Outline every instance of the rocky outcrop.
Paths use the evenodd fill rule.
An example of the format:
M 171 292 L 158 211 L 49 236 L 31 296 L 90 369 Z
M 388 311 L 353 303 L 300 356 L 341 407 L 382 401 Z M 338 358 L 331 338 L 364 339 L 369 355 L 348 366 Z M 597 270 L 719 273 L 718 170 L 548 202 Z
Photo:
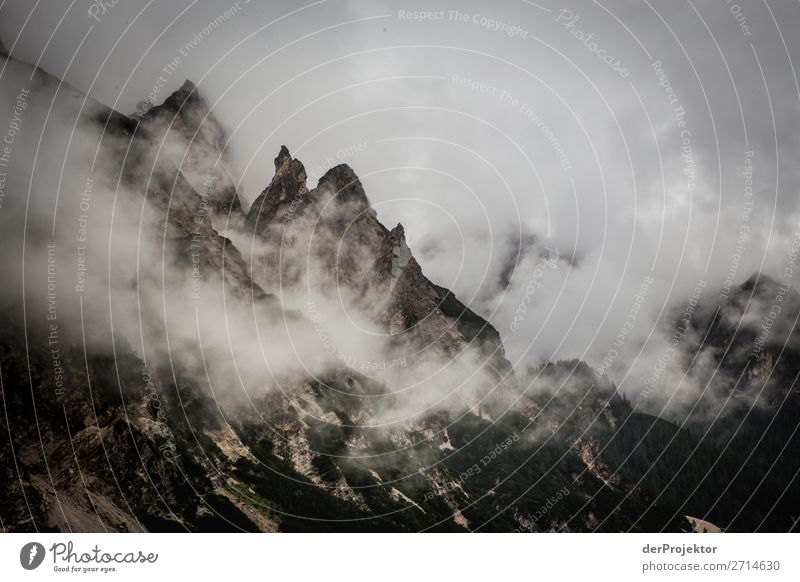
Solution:
M 304 214 L 311 206 L 311 201 L 306 184 L 306 172 L 302 163 L 298 160 L 292 158 L 286 146 L 282 146 L 278 156 L 274 159 L 275 173 L 266 189 L 256 198 L 247 215 L 246 222 L 248 228 L 260 233 L 265 233 L 272 225 L 284 223 Z
M 179 154 L 175 157 L 178 168 L 204 200 L 211 210 L 221 216 L 220 223 L 237 222 L 243 218 L 244 214 L 231 169 L 227 151 L 227 134 L 193 83 L 187 80 L 178 90 L 173 93 L 160 105 L 154 106 L 143 104 L 133 117 L 139 121 L 143 128 L 153 136 L 157 148 L 177 147 Z

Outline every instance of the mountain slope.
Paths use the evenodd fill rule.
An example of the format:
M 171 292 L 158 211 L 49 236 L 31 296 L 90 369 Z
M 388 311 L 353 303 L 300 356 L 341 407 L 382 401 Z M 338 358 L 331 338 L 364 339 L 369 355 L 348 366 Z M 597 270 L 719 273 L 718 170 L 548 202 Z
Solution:
M 751 531 L 757 528 L 772 531 L 785 531 L 793 527 L 792 517 L 797 511 L 797 501 L 800 497 L 800 459 L 796 453 L 800 445 L 800 335 L 797 324 L 800 314 L 800 295 L 792 288 L 761 274 L 755 274 L 719 302 L 709 301 L 702 305 L 689 330 L 690 350 L 698 355 L 687 369 L 687 375 L 701 390 L 687 405 L 686 424 L 696 436 L 718 451 L 709 464 L 704 482 L 718 484 L 715 497 L 707 509 L 712 521 L 725 523 L 729 529 Z
M 38 127 L 55 150 L 79 127 L 81 147 L 64 159 L 77 178 L 66 188 L 40 167 L 30 166 L 37 213 L 19 220 L 25 200 L 9 199 L 0 220 L 15 243 L 9 252 L 36 258 L 23 273 L 9 264 L 10 282 L 2 297 L 0 352 L 3 414 L 0 418 L 0 524 L 5 531 L 652 531 L 689 529 L 683 513 L 700 516 L 711 510 L 706 488 L 693 493 L 698 473 L 714 454 L 695 433 L 633 409 L 611 384 L 579 361 L 550 364 L 519 378 L 505 357 L 499 332 L 447 290 L 428 279 L 408 246 L 403 225 L 388 229 L 379 221 L 355 172 L 346 164 L 333 168 L 309 191 L 303 164 L 282 147 L 270 183 L 244 215 L 224 153 L 225 131 L 190 82 L 138 119 L 114 112 L 40 71 L 31 104 L 55 104 L 63 123 Z M 76 285 L 76 264 L 88 264 L 85 285 Z M 54 295 L 36 298 L 52 284 Z M 13 60 L 24 76 L 31 71 Z

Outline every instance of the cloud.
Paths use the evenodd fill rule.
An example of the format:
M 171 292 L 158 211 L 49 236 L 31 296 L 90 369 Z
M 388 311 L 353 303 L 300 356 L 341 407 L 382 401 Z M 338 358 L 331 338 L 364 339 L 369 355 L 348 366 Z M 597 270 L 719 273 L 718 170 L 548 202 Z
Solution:
M 430 279 L 449 288 L 501 330 L 513 361 L 523 366 L 549 358 L 579 357 L 599 366 L 620 331 L 643 279 L 655 279 L 613 374 L 619 381 L 640 348 L 658 353 L 657 338 L 672 305 L 682 303 L 700 278 L 708 281 L 708 297 L 715 295 L 730 271 L 743 225 L 746 152 L 752 151 L 753 209 L 746 222 L 749 232 L 734 277 L 738 284 L 758 269 L 777 276 L 800 220 L 794 194 L 798 190 L 797 87 L 790 63 L 798 59 L 788 34 L 799 16 L 792 6 L 747 7 L 747 32 L 726 6 L 646 5 L 604 9 L 590 2 L 576 2 L 568 8 L 599 48 L 621 60 L 631 75 L 622 79 L 547 11 L 525 3 L 491 6 L 475 2 L 459 3 L 457 16 L 422 22 L 400 17 L 395 3 L 353 2 L 299 8 L 290 3 L 246 4 L 184 57 L 180 49 L 220 15 L 219 3 L 201 2 L 182 15 L 180 6 L 151 7 L 137 17 L 139 3 L 126 2 L 104 16 L 77 53 L 77 43 L 91 24 L 82 9 L 69 12 L 44 52 L 51 30 L 64 11 L 45 1 L 24 29 L 28 3 L 8 4 L 0 32 L 7 41 L 23 31 L 12 51 L 61 75 L 107 104 L 129 112 L 156 85 L 166 64 L 182 57 L 174 72 L 166 73 L 165 93 L 192 77 L 229 133 L 234 172 L 241 173 L 240 194 L 253 201 L 264 186 L 266 168 L 283 142 L 316 173 L 344 160 L 356 170 L 384 224 L 404 223 L 410 247 Z M 532 277 L 544 245 L 557 249 L 566 260 L 547 273 L 531 302 L 530 316 L 515 334 L 506 331 Z M 503 34 L 513 24 L 530 33 L 524 36 Z M 480 17 L 509 25 L 493 31 Z M 403 11 L 429 9 L 413 1 Z

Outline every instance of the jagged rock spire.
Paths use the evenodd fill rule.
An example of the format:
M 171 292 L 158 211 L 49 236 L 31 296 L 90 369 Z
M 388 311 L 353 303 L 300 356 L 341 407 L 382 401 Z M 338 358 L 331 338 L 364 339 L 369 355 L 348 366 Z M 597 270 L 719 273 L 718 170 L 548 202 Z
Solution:
M 399 222 L 389 233 L 383 243 L 382 248 L 382 259 L 383 267 L 386 271 L 390 293 L 395 287 L 409 265 L 414 262 L 413 268 L 416 268 L 416 264 L 413 258 L 411 251 L 406 242 L 404 228 Z
M 303 163 L 292 157 L 287 147 L 283 145 L 274 161 L 275 174 L 267 188 L 260 194 L 251 207 L 247 217 L 247 223 L 253 227 L 261 230 L 278 221 L 287 220 L 299 213 L 303 212 L 310 203 L 306 182 L 307 176 Z
M 290 162 L 291 162 L 292 158 L 287 146 L 282 145 L 278 154 L 274 161 L 276 173 L 280 172 L 283 167 Z

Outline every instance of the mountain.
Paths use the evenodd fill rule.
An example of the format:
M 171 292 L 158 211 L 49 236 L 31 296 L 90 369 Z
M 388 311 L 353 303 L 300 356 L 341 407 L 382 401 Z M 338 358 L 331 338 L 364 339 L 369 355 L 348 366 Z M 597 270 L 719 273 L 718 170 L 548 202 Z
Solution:
M 431 282 L 423 273 L 406 242 L 404 227 L 400 223 L 389 231 L 378 219 L 355 172 L 346 163 L 336 166 L 323 175 L 315 189 L 308 191 L 304 166 L 283 146 L 275 160 L 275 176 L 251 207 L 246 217 L 247 231 L 256 233 L 265 251 L 260 257 L 260 264 L 254 267 L 254 277 L 272 293 L 296 293 L 306 287 L 326 290 L 329 295 L 342 296 L 379 325 L 380 331 L 391 338 L 389 349 L 393 354 L 414 357 L 417 366 L 458 358 L 475 351 L 482 368 L 498 382 L 512 375 L 498 332 L 456 299 L 453 294 Z
M 177 167 L 214 212 L 225 215 L 227 219 L 235 221 L 243 218 L 242 206 L 234 180 L 227 152 L 228 134 L 217 121 L 205 100 L 199 93 L 193 83 L 187 80 L 182 86 L 158 106 L 140 108 L 133 116 L 145 130 L 152 134 L 157 148 L 176 147 L 176 153 L 171 154 L 177 161 Z
M 713 480 L 704 479 L 731 430 L 704 434 L 708 416 L 690 414 L 688 427 L 641 412 L 583 361 L 554 362 L 520 375 L 506 358 L 500 333 L 447 289 L 428 279 L 407 241 L 403 224 L 390 229 L 380 222 L 355 171 L 345 164 L 332 168 L 309 190 L 304 165 L 282 146 L 267 185 L 245 213 L 226 152 L 226 132 L 194 85 L 187 82 L 162 104 L 126 117 L 38 70 L 29 103 L 32 110 L 44 105 L 61 117 L 49 125 L 44 115 L 27 114 L 25 125 L 58 154 L 76 127 L 81 147 L 61 155 L 70 171 L 65 179 L 26 159 L 13 185 L 30 182 L 35 197 L 29 214 L 21 196 L 7 197 L 0 218 L 14 261 L 3 265 L 9 279 L 0 303 L 0 403 L 0 525 L 6 531 L 677 531 L 692 528 L 684 516 L 706 517 L 723 528 L 788 529 L 783 516 L 761 510 L 765 522 L 739 521 L 727 503 L 715 504 L 737 457 Z M 30 66 L 9 59 L 9 75 L 30 76 Z M 763 469 L 744 463 L 748 484 Z M 769 442 L 759 463 L 769 462 L 777 444 Z M 789 369 L 774 387 L 779 398 Z M 777 499 L 773 483 L 765 500 Z M 22 270 L 15 257 L 32 261 Z
M 796 325 L 800 317 L 800 295 L 788 284 L 777 281 L 757 272 L 719 301 L 710 300 L 701 304 L 688 329 L 689 352 L 696 355 L 685 368 L 687 377 L 702 390 L 688 401 L 682 420 L 694 436 L 716 451 L 706 470 L 705 482 L 720 484 L 706 511 L 714 520 L 719 520 L 729 528 L 744 531 L 759 529 L 786 531 L 793 527 L 800 495 L 800 460 L 795 453 L 800 445 L 800 385 L 800 334 Z

